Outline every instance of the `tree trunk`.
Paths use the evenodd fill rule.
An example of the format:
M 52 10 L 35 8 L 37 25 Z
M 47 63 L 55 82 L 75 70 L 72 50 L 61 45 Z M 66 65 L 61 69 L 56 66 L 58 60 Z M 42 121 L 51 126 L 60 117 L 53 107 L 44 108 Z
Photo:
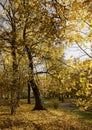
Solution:
M 33 58 L 29 48 L 26 46 L 26 48 L 29 60 L 30 76 L 30 82 L 33 92 L 35 99 L 35 106 L 33 110 L 46 110 L 43 106 L 41 101 L 40 94 L 38 87 L 35 82 L 34 77 L 33 64 L 33 59 L 31 58 Z
M 17 71 L 18 67 L 16 58 L 16 54 L 14 45 L 13 44 L 15 43 L 13 43 L 11 49 L 12 54 L 11 52 L 13 61 L 12 66 L 12 71 L 13 69 L 12 79 L 11 92 L 11 114 L 12 116 L 15 112 L 17 106 L 18 106 L 17 94 L 18 88 L 17 90 L 18 82 L 18 76 L 17 78 L 18 74 L 17 76 L 18 70 Z
M 64 102 L 64 94 L 61 94 L 61 101 Z
M 30 84 L 28 82 L 28 104 L 31 104 L 30 95 Z
M 20 90 L 18 88 L 17 97 L 17 105 L 19 108 L 20 96 Z
M 38 89 L 37 85 L 36 85 L 34 80 L 32 80 L 30 81 L 34 95 L 35 99 L 35 108 L 34 106 L 33 110 L 46 110 L 43 106 L 41 101 L 39 89 Z

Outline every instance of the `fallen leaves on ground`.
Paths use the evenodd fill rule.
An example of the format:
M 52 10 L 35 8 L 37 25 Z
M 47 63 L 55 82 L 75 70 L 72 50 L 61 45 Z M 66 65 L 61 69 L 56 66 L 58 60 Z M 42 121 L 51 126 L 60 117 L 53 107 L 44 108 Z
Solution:
M 0 107 L 0 130 L 92 130 L 92 125 L 83 121 L 80 117 L 76 116 L 70 115 L 61 110 L 52 110 L 36 111 L 32 111 L 32 105 L 24 104 L 22 104 L 17 110 L 15 115 L 11 116 L 9 113 L 9 108 L 5 106 Z

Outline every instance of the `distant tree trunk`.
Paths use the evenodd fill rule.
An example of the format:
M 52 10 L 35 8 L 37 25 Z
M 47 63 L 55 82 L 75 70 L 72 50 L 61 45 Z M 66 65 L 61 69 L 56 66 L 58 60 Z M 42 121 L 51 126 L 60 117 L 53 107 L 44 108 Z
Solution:
M 35 106 L 33 110 L 45 110 L 45 109 L 42 104 L 40 96 L 40 93 L 38 87 L 35 82 L 34 77 L 33 66 L 33 62 L 32 58 L 33 58 L 29 48 L 26 46 L 26 48 L 29 60 L 30 76 L 30 82 L 33 92 L 35 99 Z
M 58 97 L 59 101 L 61 101 L 61 94 L 59 92 Z
M 31 95 L 30 92 L 31 91 L 30 88 L 30 83 L 26 84 L 28 85 L 28 104 L 31 104 L 30 95 Z
M 0 99 L 4 98 L 3 97 L 3 95 L 1 91 L 0 93 Z
M 17 106 L 19 107 L 20 96 L 20 92 L 18 92 L 17 95 Z
M 62 94 L 61 97 L 61 101 L 64 102 L 64 94 Z
M 20 91 L 20 83 L 18 84 L 17 97 L 17 105 L 19 108 L 20 96 L 21 92 Z
M 64 94 L 59 94 L 58 98 L 60 99 L 58 100 L 64 102 Z

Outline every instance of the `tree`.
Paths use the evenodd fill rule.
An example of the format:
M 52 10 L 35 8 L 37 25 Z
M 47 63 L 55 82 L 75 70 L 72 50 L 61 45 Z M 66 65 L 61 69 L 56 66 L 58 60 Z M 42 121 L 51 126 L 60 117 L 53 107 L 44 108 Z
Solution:
M 57 35 L 61 29 L 59 29 L 59 28 L 60 21 L 55 20 L 58 22 L 56 23 L 54 22 L 54 18 L 56 17 L 51 17 L 50 14 L 53 15 L 52 13 L 47 10 L 45 6 L 45 10 L 42 5 L 40 0 L 38 1 L 34 0 L 33 2 L 26 2 L 23 3 L 24 7 L 24 11 L 23 18 L 25 19 L 23 27 L 23 45 L 25 46 L 27 54 L 28 54 L 29 61 L 30 73 L 30 81 L 29 81 L 33 90 L 36 102 L 34 110 L 35 109 L 44 109 L 41 102 L 39 90 L 36 83 L 35 84 L 34 75 L 34 62 L 38 60 L 39 63 L 39 60 L 41 64 L 43 63 L 43 59 L 45 59 L 46 58 L 44 56 L 47 51 L 48 54 L 48 48 L 51 46 L 49 45 L 53 46 L 54 51 L 55 50 L 54 44 L 53 43 L 54 41 L 57 42 L 57 41 L 59 42 L 60 41 L 59 37 L 56 41 Z M 35 5 L 35 9 L 34 11 L 33 7 L 32 3 L 36 4 Z M 33 10 L 28 10 L 28 7 L 32 8 Z M 45 53 L 44 51 L 46 48 L 46 51 Z M 54 52 L 53 53 L 53 58 L 54 56 Z M 48 20 L 48 24 L 47 26 L 47 22 Z M 53 44 L 54 45 L 50 45 L 52 44 Z M 52 56 L 51 54 L 50 57 Z M 39 11 L 39 15 L 38 13 Z M 31 17 L 30 15 L 31 13 Z M 34 20 L 34 24 L 33 22 Z M 30 29 L 29 27 L 30 25 Z M 35 34 L 35 38 L 34 36 Z M 42 73 L 44 73 L 43 71 Z M 31 11 L 33 12 L 30 12 Z M 57 34 L 54 34 L 55 33 Z
M 3 21 L 3 25 L 0 21 L 0 25 L 1 29 L 0 27 L 1 33 L 0 38 L 5 44 L 7 46 L 9 45 L 10 47 L 9 48 L 11 52 L 12 60 L 12 71 L 13 69 L 12 78 L 11 93 L 11 113 L 12 115 L 15 111 L 17 104 L 17 99 L 16 101 L 17 96 L 16 92 L 17 90 L 18 82 L 18 78 L 17 74 L 18 70 L 17 57 L 16 53 L 17 37 L 18 27 L 17 29 L 18 23 L 16 23 L 16 9 L 14 8 L 17 8 L 13 6 L 16 6 L 13 4 L 15 4 L 13 0 L 13 2 L 11 1 L 3 1 L 5 2 L 0 2 L 0 5 L 2 9 L 2 12 L 0 16 L 2 21 Z
M 92 103 L 92 95 L 91 97 L 92 89 L 92 79 L 91 81 L 92 75 L 92 69 L 91 68 L 92 64 L 91 60 L 86 60 L 80 63 L 80 65 L 81 67 L 80 72 L 76 82 L 78 82 L 78 78 L 79 78 L 79 86 L 76 92 L 77 98 L 78 98 L 77 103 L 77 105 L 79 105 L 81 109 L 86 110 L 90 108 Z

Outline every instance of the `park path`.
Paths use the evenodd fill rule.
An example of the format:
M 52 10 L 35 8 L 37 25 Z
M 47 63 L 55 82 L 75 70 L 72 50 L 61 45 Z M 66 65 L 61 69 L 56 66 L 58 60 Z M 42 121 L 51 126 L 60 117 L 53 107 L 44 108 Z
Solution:
M 79 109 L 75 104 L 71 103 L 61 103 L 59 104 L 59 108 L 60 108 L 68 110 L 79 110 Z

